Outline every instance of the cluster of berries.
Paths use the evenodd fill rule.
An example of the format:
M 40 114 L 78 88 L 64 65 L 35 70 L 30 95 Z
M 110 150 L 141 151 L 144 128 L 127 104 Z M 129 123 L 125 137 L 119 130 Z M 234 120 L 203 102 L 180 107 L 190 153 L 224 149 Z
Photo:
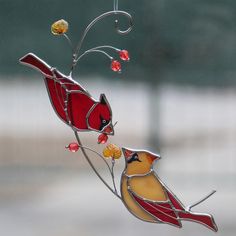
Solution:
M 111 69 L 115 72 L 121 72 L 121 63 L 117 60 L 112 60 L 111 65 Z M 119 50 L 118 53 L 119 51 L 119 56 L 121 60 L 125 61 L 129 61 L 130 60 L 129 53 L 127 50 Z

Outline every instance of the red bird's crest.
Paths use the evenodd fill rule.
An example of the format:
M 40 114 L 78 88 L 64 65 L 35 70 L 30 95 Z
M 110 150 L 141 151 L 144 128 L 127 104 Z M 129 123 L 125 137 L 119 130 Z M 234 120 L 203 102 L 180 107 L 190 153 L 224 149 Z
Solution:
M 79 84 L 70 77 L 64 75 L 55 69 L 51 67 L 35 55 L 30 53 L 20 59 L 20 62 L 27 65 L 37 69 L 45 76 L 45 82 L 52 105 L 57 115 L 68 125 L 72 128 L 78 131 L 89 131 L 91 130 L 107 134 L 112 135 L 114 134 L 112 122 L 112 112 L 109 104 L 104 94 L 101 94 L 98 102 Z

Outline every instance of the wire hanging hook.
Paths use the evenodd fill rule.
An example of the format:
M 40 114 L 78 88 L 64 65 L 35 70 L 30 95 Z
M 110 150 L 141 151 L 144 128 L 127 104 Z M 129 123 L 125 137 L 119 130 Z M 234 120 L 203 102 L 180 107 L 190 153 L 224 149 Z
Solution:
M 114 11 L 118 11 L 118 8 L 119 0 L 114 0 L 113 3 L 113 7 Z
M 118 26 L 118 20 L 116 20 L 115 27 L 117 32 L 121 34 L 126 34 L 130 32 L 132 28 L 133 24 L 131 15 L 128 13 L 124 11 L 119 11 L 115 10 L 117 11 L 112 11 L 106 12 L 95 18 L 86 28 L 75 50 L 75 54 L 78 55 L 82 46 L 84 40 L 87 34 L 93 25 L 94 25 L 99 21 L 104 18 L 108 16 L 114 15 L 121 15 L 127 17 L 129 21 L 129 26 L 127 30 L 121 31 Z
M 123 31 L 119 29 L 119 22 L 117 18 L 115 21 L 115 28 L 117 32 L 117 33 L 122 34 L 126 34 L 130 32 L 132 28 L 133 25 L 132 18 L 129 18 L 130 21 L 129 22 L 130 27 L 126 30 Z M 113 3 L 113 7 L 115 14 L 119 11 L 119 0 L 114 0 Z

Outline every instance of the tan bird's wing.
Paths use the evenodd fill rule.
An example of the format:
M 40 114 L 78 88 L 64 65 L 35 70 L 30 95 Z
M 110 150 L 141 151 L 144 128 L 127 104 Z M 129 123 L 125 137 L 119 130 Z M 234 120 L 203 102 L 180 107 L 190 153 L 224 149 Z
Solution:
M 137 205 L 144 211 L 156 219 L 156 222 L 167 223 L 174 226 L 178 227 L 182 227 L 181 223 L 178 217 L 178 214 L 175 208 L 172 204 L 169 198 L 168 191 L 167 193 L 164 185 L 154 173 L 152 172 L 145 176 L 134 176 L 129 179 L 128 184 L 128 191 L 130 195 Z
M 128 184 L 131 190 L 139 196 L 145 199 L 148 199 L 152 201 L 166 201 L 168 200 L 168 196 L 166 194 L 165 189 L 162 184 L 159 180 L 154 174 L 153 172 L 152 172 L 147 175 L 143 176 L 134 176 L 129 179 Z

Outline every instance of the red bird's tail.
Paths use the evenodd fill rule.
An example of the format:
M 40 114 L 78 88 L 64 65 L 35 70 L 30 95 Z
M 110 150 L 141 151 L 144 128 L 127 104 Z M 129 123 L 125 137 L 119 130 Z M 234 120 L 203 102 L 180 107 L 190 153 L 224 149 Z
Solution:
M 187 220 L 196 222 L 204 225 L 214 231 L 218 231 L 217 225 L 215 223 L 213 216 L 209 215 L 210 214 L 196 213 L 188 211 L 184 211 L 186 212 L 179 212 L 179 218 L 182 220 Z
M 196 213 L 186 209 L 180 202 L 175 195 L 173 195 L 168 189 L 167 192 L 169 198 L 173 205 L 179 212 L 178 211 L 178 216 L 180 220 L 187 220 L 196 222 L 201 224 L 207 227 L 216 232 L 218 229 L 213 217 L 209 214 L 201 213 Z M 206 196 L 208 197 L 214 193 L 214 190 L 210 195 Z
M 51 72 L 51 67 L 46 63 L 38 57 L 32 53 L 28 53 L 19 60 L 22 63 L 32 67 L 38 70 L 42 73 L 47 77 L 52 77 L 53 75 L 52 70 Z

